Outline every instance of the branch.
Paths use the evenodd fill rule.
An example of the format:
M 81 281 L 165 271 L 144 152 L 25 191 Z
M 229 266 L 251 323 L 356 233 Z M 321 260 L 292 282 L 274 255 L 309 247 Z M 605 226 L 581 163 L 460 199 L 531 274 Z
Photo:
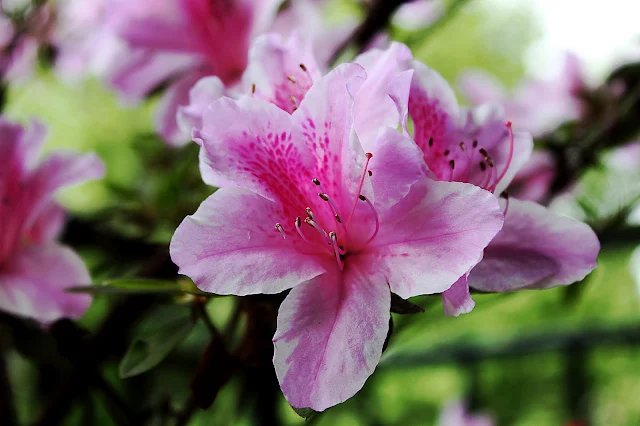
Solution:
M 364 21 L 356 29 L 347 40 L 342 43 L 335 52 L 330 61 L 334 62 L 344 51 L 348 46 L 354 44 L 360 52 L 365 48 L 378 33 L 386 29 L 394 12 L 403 4 L 410 0 L 375 0 L 371 6 Z

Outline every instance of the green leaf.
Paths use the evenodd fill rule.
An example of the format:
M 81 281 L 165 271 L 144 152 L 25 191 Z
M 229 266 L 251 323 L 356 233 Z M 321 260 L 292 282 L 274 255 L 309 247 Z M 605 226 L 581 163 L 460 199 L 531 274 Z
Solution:
M 310 408 L 298 408 L 292 407 L 295 412 L 306 421 L 310 420 L 314 416 L 319 413 Z
M 394 313 L 405 314 L 424 313 L 424 308 L 409 301 L 402 298 L 395 293 L 391 293 L 391 306 L 390 311 Z
M 66 292 L 77 293 L 104 294 L 160 294 L 181 295 L 188 294 L 209 297 L 215 297 L 215 295 L 198 290 L 192 282 L 188 281 L 168 281 L 145 279 L 127 279 L 125 280 L 111 280 L 88 286 L 80 286 L 68 288 Z
M 183 306 L 171 305 L 157 309 L 146 318 L 140 331 L 134 339 L 119 366 L 119 374 L 121 378 L 126 378 L 141 374 L 155 367 L 179 344 L 186 338 L 193 328 L 195 321 L 189 309 Z

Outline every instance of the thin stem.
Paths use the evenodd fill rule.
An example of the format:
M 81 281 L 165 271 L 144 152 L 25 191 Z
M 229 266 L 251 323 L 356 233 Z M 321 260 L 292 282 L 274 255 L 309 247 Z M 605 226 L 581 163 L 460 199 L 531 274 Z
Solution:
M 209 331 L 212 337 L 221 341 L 224 341 L 222 336 L 215 326 L 212 322 L 206 310 L 206 300 L 202 300 L 199 296 L 193 306 L 195 313 L 200 317 Z

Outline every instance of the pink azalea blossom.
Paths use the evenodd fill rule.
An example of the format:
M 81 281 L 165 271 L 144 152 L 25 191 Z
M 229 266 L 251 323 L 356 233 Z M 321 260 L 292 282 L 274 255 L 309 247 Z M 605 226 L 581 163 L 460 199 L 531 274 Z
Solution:
M 22 0 L 11 6 L 11 11 L 16 13 L 24 8 L 25 12 L 20 25 L 12 21 L 9 15 L 5 14 L 6 4 L 0 12 L 0 79 L 14 83 L 26 81 L 32 74 L 37 61 L 38 51 L 41 45 L 49 42 L 53 28 L 54 18 L 50 5 L 45 4 L 38 6 L 29 6 Z
M 220 177 L 235 185 L 219 189 L 178 226 L 170 246 L 171 257 L 182 273 L 192 278 L 201 290 L 221 294 L 277 293 L 291 289 L 279 310 L 275 342 L 274 367 L 284 395 L 293 407 L 308 407 L 320 412 L 351 397 L 361 388 L 378 363 L 388 330 L 391 291 L 405 298 L 416 295 L 444 292 L 476 262 L 482 251 L 502 226 L 503 216 L 495 197 L 478 187 L 458 182 L 440 182 L 424 178 L 422 155 L 412 140 L 397 131 L 397 125 L 378 131 L 365 150 L 354 129 L 354 95 L 366 85 L 367 73 L 357 64 L 343 64 L 313 84 L 292 114 L 258 97 L 245 96 L 238 100 L 221 97 L 205 109 L 200 136 L 206 162 Z
M 471 71 L 463 74 L 460 79 L 460 88 L 465 97 L 474 105 L 480 105 L 488 103 L 496 103 L 502 105 L 506 115 L 520 128 L 530 132 L 533 136 L 537 137 L 555 129 L 559 125 L 566 121 L 579 118 L 583 111 L 583 104 L 580 95 L 585 86 L 578 57 L 568 53 L 565 58 L 564 66 L 560 73 L 553 79 L 545 81 L 525 81 L 512 93 L 508 93 L 506 89 L 492 76 L 480 71 Z
M 438 422 L 438 426 L 493 426 L 496 424 L 490 416 L 483 415 L 470 414 L 462 402 L 455 401 L 446 405 L 442 411 Z
M 0 310 L 23 317 L 35 319 L 45 325 L 63 317 L 79 318 L 90 305 L 91 296 L 65 293 L 67 287 L 90 284 L 89 274 L 80 257 L 69 248 L 55 241 L 64 224 L 65 212 L 52 198 L 58 189 L 87 180 L 102 177 L 104 170 L 101 161 L 94 154 L 80 155 L 62 152 L 54 153 L 37 163 L 38 152 L 44 138 L 45 128 L 35 121 L 29 130 L 0 119 Z
M 414 140 L 423 152 L 428 176 L 439 181 L 467 182 L 498 195 L 502 194 L 531 155 L 533 144 L 530 134 L 511 131 L 511 123 L 505 123 L 500 108 L 485 106 L 470 110 L 459 107 L 452 89 L 440 75 L 420 62 L 408 60 L 406 51 L 397 65 L 414 71 L 408 100 L 396 95 L 395 99 L 401 113 L 409 116 L 413 124 Z M 545 288 L 573 283 L 582 279 L 595 268 L 599 245 L 596 234 L 584 223 L 556 214 L 533 202 L 509 198 L 505 202 L 505 224 L 501 231 L 478 259 L 479 263 L 442 295 L 446 315 L 454 315 L 469 312 L 475 305 L 469 294 L 469 285 L 481 291 L 509 291 L 528 288 Z M 388 93 L 378 90 L 367 95 L 379 99 L 372 104 L 390 102 Z M 370 52 L 366 55 L 382 58 L 402 49 L 396 45 L 387 51 Z
M 172 145 L 182 145 L 188 141 L 176 122 L 177 106 L 188 104 L 190 88 L 202 77 L 215 75 L 229 88 L 238 83 L 247 64 L 247 56 L 251 39 L 267 29 L 273 20 L 281 0 L 237 1 L 231 2 L 220 0 L 147 0 L 134 2 L 127 0 L 109 0 L 107 26 L 126 42 L 131 52 L 109 70 L 108 80 L 126 100 L 134 101 L 142 98 L 162 84 L 170 82 L 161 100 L 155 121 L 156 130 Z

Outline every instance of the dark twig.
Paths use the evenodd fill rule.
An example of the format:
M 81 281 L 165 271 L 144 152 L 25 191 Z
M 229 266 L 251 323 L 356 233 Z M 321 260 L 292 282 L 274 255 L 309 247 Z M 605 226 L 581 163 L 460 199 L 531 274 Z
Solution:
M 375 0 L 372 4 L 365 19 L 356 29 L 349 38 L 338 47 L 332 58 L 332 62 L 336 60 L 344 51 L 349 45 L 355 45 L 360 51 L 367 46 L 378 33 L 386 29 L 393 14 L 401 5 L 410 0 Z

